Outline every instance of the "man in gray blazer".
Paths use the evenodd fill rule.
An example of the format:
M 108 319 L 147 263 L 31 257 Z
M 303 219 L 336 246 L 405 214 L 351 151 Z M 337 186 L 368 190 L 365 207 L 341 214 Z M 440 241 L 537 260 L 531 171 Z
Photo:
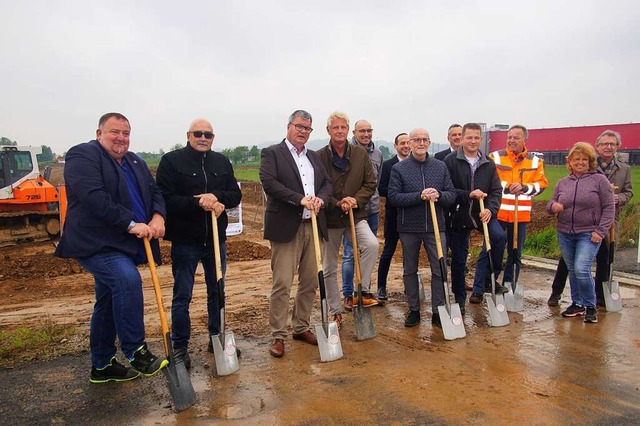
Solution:
M 296 272 L 299 278 L 298 290 L 295 298 L 292 316 L 293 339 L 317 346 L 317 338 L 310 330 L 310 318 L 317 286 L 317 274 L 311 220 L 311 214 L 317 214 L 320 235 L 326 241 L 328 234 L 323 208 L 329 203 L 332 192 L 332 184 L 317 154 L 305 147 L 312 130 L 312 117 L 307 111 L 297 110 L 289 118 L 286 138 L 280 143 L 262 150 L 259 174 L 267 199 L 264 227 L 264 238 L 270 241 L 271 247 L 272 287 L 269 310 L 269 322 L 274 340 L 270 347 L 270 354 L 275 357 L 282 357 L 285 351 L 284 340 L 287 335 L 287 317 L 291 287 Z

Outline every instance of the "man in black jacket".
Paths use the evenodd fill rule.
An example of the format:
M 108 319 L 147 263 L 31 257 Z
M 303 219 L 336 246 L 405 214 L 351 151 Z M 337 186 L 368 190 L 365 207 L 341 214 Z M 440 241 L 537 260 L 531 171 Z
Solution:
M 223 276 L 226 269 L 225 243 L 228 220 L 226 209 L 236 207 L 240 203 L 241 193 L 230 162 L 226 157 L 211 150 L 215 134 L 209 121 L 200 118 L 192 122 L 186 135 L 188 142 L 184 148 L 166 154 L 162 157 L 157 172 L 157 181 L 167 204 L 167 222 L 165 239 L 172 241 L 171 253 L 174 284 L 172 306 L 172 335 L 175 357 L 183 359 L 186 367 L 191 367 L 187 348 L 190 336 L 189 305 L 191 301 L 196 268 L 200 261 L 203 265 L 207 290 L 208 331 L 210 335 L 220 334 L 220 323 L 219 312 L 224 303 L 218 290 L 214 256 L 211 211 L 215 212 L 217 218 Z M 213 349 L 209 338 L 209 352 Z
M 492 249 L 492 256 L 496 281 L 502 267 L 502 256 L 506 242 L 505 232 L 497 221 L 497 213 L 501 204 L 502 189 L 494 163 L 478 149 L 482 141 L 481 127 L 475 123 L 468 123 L 463 126 L 461 147 L 457 151 L 450 154 L 444 160 L 449 170 L 457 194 L 455 204 L 450 213 L 450 225 L 449 230 L 451 237 L 450 245 L 452 254 L 452 286 L 456 302 L 463 308 L 466 298 L 464 283 L 464 274 L 468 253 L 470 231 L 474 229 L 482 231 L 482 222 L 487 223 Z M 489 260 L 484 247 L 477 262 L 472 295 L 469 302 L 476 304 L 483 300 L 483 294 L 491 283 L 490 279 Z M 506 287 L 496 284 L 496 293 L 507 293 Z M 483 198 L 487 194 L 484 200 L 485 210 L 480 212 L 479 199 Z
M 391 262 L 399 240 L 399 235 L 397 231 L 397 210 L 390 202 L 387 196 L 390 176 L 392 167 L 409 156 L 411 149 L 409 141 L 409 136 L 405 133 L 399 133 L 394 140 L 394 148 L 396 149 L 397 155 L 388 160 L 383 163 L 380 175 L 378 190 L 380 197 L 387 197 L 385 204 L 384 235 L 384 246 L 379 261 L 377 280 L 377 298 L 381 303 L 387 300 L 387 278 Z

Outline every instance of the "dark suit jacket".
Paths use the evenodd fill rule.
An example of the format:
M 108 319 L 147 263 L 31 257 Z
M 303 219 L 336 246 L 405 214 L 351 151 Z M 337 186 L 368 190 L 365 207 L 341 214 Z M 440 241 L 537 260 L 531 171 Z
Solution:
M 394 237 L 398 238 L 397 227 L 397 209 L 389 202 L 388 195 L 388 188 L 392 167 L 400 161 L 396 155 L 390 159 L 385 161 L 382 166 L 378 188 L 379 195 L 386 198 L 385 206 L 384 238 Z
M 449 155 L 452 152 L 450 147 L 435 154 L 434 153 L 434 158 L 439 160 L 444 161 L 444 160 L 448 154 Z
M 304 191 L 298 168 L 284 140 L 280 143 L 261 150 L 260 179 L 267 197 L 264 226 L 264 238 L 276 242 L 288 242 L 293 239 L 302 221 L 303 207 L 299 202 L 304 196 Z M 314 187 L 315 195 L 324 201 L 326 207 L 329 203 L 332 192 L 332 183 L 323 166 L 317 153 L 307 149 L 307 155 L 314 169 Z M 326 240 L 328 236 L 326 220 L 323 209 L 318 214 L 318 224 L 321 236 Z
M 66 258 L 82 258 L 105 252 L 120 252 L 133 257 L 138 252 L 139 242 L 136 236 L 128 233 L 127 229 L 133 217 L 129 192 L 126 181 L 118 163 L 101 147 L 98 141 L 94 140 L 87 143 L 76 145 L 68 151 L 65 160 L 64 178 L 67 191 L 68 206 L 66 219 L 60 242 L 55 252 L 56 256 Z M 165 202 L 145 162 L 132 152 L 128 152 L 125 158 L 135 174 L 149 221 L 156 212 L 166 217 Z M 160 263 L 158 240 L 152 240 L 152 246 L 156 263 Z

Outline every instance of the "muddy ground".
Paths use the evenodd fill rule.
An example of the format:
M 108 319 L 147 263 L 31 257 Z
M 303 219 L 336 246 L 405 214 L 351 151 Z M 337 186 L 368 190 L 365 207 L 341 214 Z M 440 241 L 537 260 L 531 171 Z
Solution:
M 525 313 L 510 315 L 511 323 L 508 327 L 490 328 L 483 305 L 467 305 L 465 340 L 444 341 L 442 331 L 431 327 L 429 301 L 423 303 L 421 326 L 407 330 L 402 324 L 407 306 L 402 290 L 401 256 L 397 254 L 389 278 L 390 301 L 383 307 L 372 307 L 376 330 L 375 339 L 356 343 L 352 315 L 347 313 L 341 335 L 344 358 L 331 363 L 321 363 L 317 348 L 295 341 L 286 341 L 286 357 L 277 360 L 269 356 L 268 299 L 270 288 L 269 249 L 261 234 L 262 203 L 259 187 L 244 186 L 244 234 L 228 239 L 227 320 L 242 352 L 240 372 L 222 378 L 216 375 L 214 356 L 207 352 L 205 293 L 202 274 L 198 275 L 192 310 L 191 377 L 199 401 L 191 408 L 179 414 L 173 413 L 164 375 L 121 384 L 89 385 L 88 325 L 93 303 L 93 281 L 74 262 L 54 258 L 52 243 L 38 243 L 0 250 L 0 332 L 20 327 L 43 328 L 64 324 L 75 327 L 74 334 L 47 348 L 47 354 L 26 350 L 5 360 L 0 368 L 0 418 L 3 424 L 209 424 L 215 422 L 245 424 L 611 424 L 640 424 L 640 336 L 636 330 L 640 317 L 639 290 L 634 287 L 623 287 L 624 310 L 620 313 L 599 312 L 600 323 L 586 326 L 580 319 L 562 319 L 560 309 L 546 307 L 552 274 L 548 271 L 525 267 L 520 281 L 526 286 Z M 154 352 L 162 352 L 158 319 L 148 268 L 140 268 L 144 278 L 147 337 Z M 171 272 L 169 264 L 158 268 L 167 311 L 171 301 Z M 169 244 L 163 244 L 164 259 L 168 260 Z M 320 322 L 319 307 L 314 314 L 313 322 Z M 567 289 L 561 305 L 570 303 Z M 421 270 L 428 283 L 428 267 Z

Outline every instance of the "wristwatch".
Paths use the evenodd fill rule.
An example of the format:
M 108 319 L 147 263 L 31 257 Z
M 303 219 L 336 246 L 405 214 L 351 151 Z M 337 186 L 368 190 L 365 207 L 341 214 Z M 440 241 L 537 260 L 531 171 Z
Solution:
M 127 232 L 131 231 L 131 230 L 137 223 L 135 221 L 131 220 L 130 224 L 128 225 Z

